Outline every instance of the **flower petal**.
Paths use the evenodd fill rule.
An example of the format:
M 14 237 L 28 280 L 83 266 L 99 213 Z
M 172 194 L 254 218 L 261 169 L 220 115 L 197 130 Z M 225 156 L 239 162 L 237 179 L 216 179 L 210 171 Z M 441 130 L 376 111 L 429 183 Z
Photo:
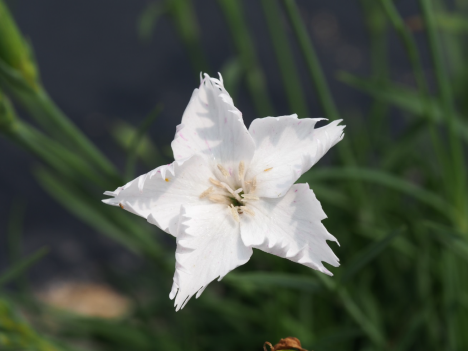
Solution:
M 177 128 L 175 138 L 171 145 L 176 160 L 184 159 L 195 154 L 202 154 L 216 165 L 220 164 L 230 171 L 237 170 L 240 161 L 244 161 L 247 166 L 253 156 L 255 145 L 243 121 L 241 112 L 234 106 L 233 101 L 229 94 L 225 89 L 221 80 L 215 79 L 205 75 L 199 88 L 195 90 L 182 118 L 182 122 Z
M 245 246 L 240 237 L 239 223 L 235 221 L 225 205 L 209 205 L 193 207 L 182 207 L 180 217 L 179 233 L 177 237 L 176 264 L 176 270 L 170 298 L 175 300 L 176 311 L 183 308 L 190 298 L 198 292 L 197 299 L 208 284 L 216 278 L 222 279 L 228 272 L 245 263 L 249 260 L 252 254 L 252 249 Z
M 327 274 L 332 275 L 323 265 L 322 260 L 334 266 L 339 266 L 339 261 L 325 240 L 338 241 L 326 229 L 321 222 L 326 216 L 322 209 L 321 205 L 307 184 L 297 184 L 292 186 L 285 196 L 277 199 L 265 198 L 252 202 L 248 205 L 255 211 L 255 216 L 243 216 L 241 223 L 241 237 L 246 246 L 260 249 L 264 251 L 302 264 Z
M 257 178 L 257 188 L 256 195 L 260 197 L 282 197 L 299 177 L 313 166 L 329 149 L 342 139 L 344 126 L 337 125 L 341 121 L 334 121 L 323 127 L 314 130 L 315 125 L 321 118 L 312 119 L 308 118 L 298 119 L 296 115 L 277 117 L 269 117 L 253 120 L 249 130 L 256 144 L 256 150 L 250 166 L 246 175 L 246 179 Z
M 139 177 L 113 192 L 108 192 L 104 194 L 115 197 L 102 201 L 108 204 L 120 207 L 145 218 L 151 223 L 170 234 L 176 235 L 181 205 L 202 205 L 210 202 L 206 199 L 200 199 L 200 195 L 210 186 L 209 178 L 213 176 L 204 157 L 195 156 L 189 159 L 176 161 L 171 164 L 159 167 L 152 171 Z

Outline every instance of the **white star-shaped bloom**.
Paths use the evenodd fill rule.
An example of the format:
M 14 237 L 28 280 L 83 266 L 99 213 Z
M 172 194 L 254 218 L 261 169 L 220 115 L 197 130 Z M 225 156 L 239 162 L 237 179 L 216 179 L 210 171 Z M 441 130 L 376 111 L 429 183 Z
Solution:
M 322 119 L 299 118 L 295 115 L 254 119 L 248 130 L 243 122 L 242 115 L 225 89 L 222 81 L 205 75 L 199 88 L 195 90 L 178 126 L 172 146 L 175 160 L 172 164 L 161 166 L 106 194 L 113 197 L 102 201 L 117 206 L 143 217 L 164 231 L 176 237 L 176 270 L 170 298 L 175 300 L 176 311 L 182 308 L 195 293 L 197 299 L 209 283 L 248 261 L 254 248 L 294 261 L 332 276 L 322 262 L 338 267 L 339 261 L 325 240 L 337 241 L 320 222 L 327 217 L 308 184 L 294 184 L 297 179 L 314 165 L 328 150 L 343 138 L 343 127 L 336 121 L 315 130 L 314 125 Z

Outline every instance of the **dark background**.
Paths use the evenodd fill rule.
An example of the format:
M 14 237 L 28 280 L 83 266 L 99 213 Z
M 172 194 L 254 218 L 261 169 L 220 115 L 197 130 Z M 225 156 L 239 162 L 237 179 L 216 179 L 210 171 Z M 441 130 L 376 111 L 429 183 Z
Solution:
M 175 29 L 168 18 L 159 19 L 149 43 L 138 38 L 137 21 L 149 2 L 104 0 L 99 1 L 17 0 L 9 4 L 21 30 L 32 42 L 44 85 L 54 100 L 101 150 L 122 169 L 126 157 L 109 132 L 116 120 L 123 120 L 135 125 L 142 121 L 157 103 L 164 103 L 163 113 L 149 131 L 149 135 L 158 147 L 169 144 L 192 92 L 199 82 Z M 76 219 L 46 194 L 36 182 L 30 172 L 36 161 L 28 153 L 0 137 L 1 170 L 0 233 L 6 232 L 13 204 L 19 202 L 27 205 L 24 219 L 25 253 L 46 245 L 53 251 L 32 270 L 31 277 L 36 284 L 43 284 L 56 279 L 100 280 L 100 266 L 105 263 L 124 268 L 138 265 L 139 261 L 124 249 L 91 229 Z M 337 81 L 334 76 L 339 69 L 363 75 L 369 74 L 369 44 L 358 1 L 297 1 L 308 26 L 339 109 L 345 112 L 345 123 L 350 128 L 366 112 L 368 101 L 365 96 Z M 194 3 L 199 20 L 203 49 L 209 62 L 210 75 L 215 75 L 235 53 L 228 28 L 216 0 L 195 0 Z M 259 1 L 244 1 L 246 21 L 255 35 L 253 39 L 266 76 L 267 85 L 278 115 L 294 113 L 288 109 L 274 55 Z M 396 38 L 392 38 L 390 55 L 393 80 L 411 84 L 411 76 L 405 54 Z M 257 116 L 246 93 L 242 92 L 243 86 L 235 101 L 238 108 L 242 111 L 247 125 Z M 305 82 L 310 117 L 323 116 L 309 82 Z M 406 18 L 417 12 L 416 4 L 404 0 L 398 7 Z M 6 264 L 6 237 L 3 233 L 0 242 L 0 267 Z M 305 67 L 299 58 L 300 74 L 305 75 Z M 393 124 L 398 128 L 398 114 Z M 140 173 L 149 169 L 139 168 Z

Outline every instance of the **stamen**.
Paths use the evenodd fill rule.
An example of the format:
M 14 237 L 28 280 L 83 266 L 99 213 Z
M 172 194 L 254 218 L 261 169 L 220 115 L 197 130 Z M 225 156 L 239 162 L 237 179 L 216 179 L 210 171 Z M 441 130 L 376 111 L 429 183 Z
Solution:
M 219 182 L 219 181 L 212 178 L 209 178 L 209 181 L 214 185 L 218 187 L 222 187 L 221 182 Z
M 231 205 L 227 207 L 229 208 L 233 217 L 236 222 L 240 222 L 239 216 L 237 210 L 237 208 L 232 205 L 234 204 L 231 204 Z
M 220 171 L 223 175 L 224 177 L 228 178 L 230 175 L 228 171 L 220 164 L 217 165 L 217 166 Z
M 201 194 L 200 194 L 199 198 L 201 199 L 206 197 L 214 190 L 213 187 L 210 187 L 206 190 Z
M 253 216 L 255 216 L 255 212 L 249 208 L 245 206 L 240 206 L 241 211 L 245 212 Z
M 251 181 L 250 193 L 251 192 L 252 192 L 256 190 L 257 182 L 256 175 Z
M 217 203 L 226 203 L 228 202 L 226 198 L 226 197 L 216 194 L 212 194 L 214 195 L 209 195 L 208 198 L 211 201 Z
M 251 194 L 242 194 L 243 199 L 246 200 L 258 200 L 260 199 L 256 196 Z
M 239 168 L 238 175 L 240 180 L 242 181 L 244 178 L 245 169 L 245 165 L 244 161 L 241 161 L 239 164 Z
M 230 187 L 230 186 L 223 182 L 219 183 L 232 195 L 233 195 L 236 200 L 242 202 L 242 199 L 239 197 L 238 193 L 234 192 Z

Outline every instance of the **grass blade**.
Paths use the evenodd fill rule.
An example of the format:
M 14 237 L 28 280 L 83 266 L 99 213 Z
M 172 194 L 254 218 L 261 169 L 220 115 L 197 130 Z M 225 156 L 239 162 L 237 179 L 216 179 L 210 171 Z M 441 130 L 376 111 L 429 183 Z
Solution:
M 244 20 L 245 17 L 243 13 L 242 2 L 237 0 L 218 0 L 225 17 L 228 25 L 241 62 L 246 76 L 246 82 L 257 113 L 261 116 L 271 116 L 273 111 L 273 107 L 269 97 L 265 81 L 265 77 L 257 58 L 254 44 L 247 25 Z
M 43 247 L 39 250 L 33 254 L 19 261 L 11 267 L 5 272 L 0 276 L 0 287 L 24 274 L 24 272 L 41 259 L 49 252 L 48 248 Z
M 301 88 L 301 84 L 293 57 L 291 48 L 288 42 L 287 32 L 283 23 L 280 9 L 277 0 L 261 0 L 266 18 L 271 40 L 273 45 L 283 81 L 284 87 L 291 111 L 297 113 L 299 117 L 308 117 L 307 105 Z
M 357 168 L 322 168 L 306 174 L 301 177 L 299 181 L 348 180 L 357 180 L 377 184 L 402 193 L 413 198 L 435 210 L 449 219 L 453 218 L 454 212 L 453 207 L 437 195 L 408 181 L 397 177 L 388 173 L 373 169 Z
M 162 111 L 162 105 L 158 104 L 150 113 L 144 120 L 135 132 L 129 146 L 127 160 L 125 168 L 125 180 L 129 181 L 134 178 L 134 174 L 136 161 L 139 147 L 146 133 L 150 127 L 155 121 L 159 116 Z
M 378 255 L 384 251 L 387 247 L 397 236 L 404 231 L 401 229 L 394 231 L 381 240 L 371 244 L 353 258 L 347 262 L 346 267 L 343 272 L 341 279 L 341 283 L 344 284 L 347 282 L 356 274 L 368 264 L 374 260 Z

